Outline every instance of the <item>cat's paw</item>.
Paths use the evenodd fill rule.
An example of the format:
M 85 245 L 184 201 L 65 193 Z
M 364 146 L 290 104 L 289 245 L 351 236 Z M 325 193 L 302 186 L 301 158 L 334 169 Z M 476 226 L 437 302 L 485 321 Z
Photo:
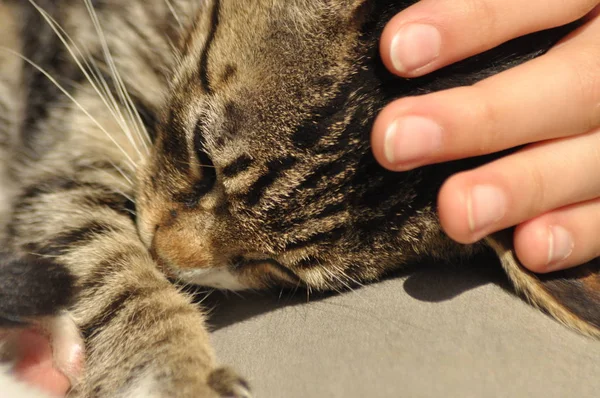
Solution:
M 70 380 L 71 384 L 75 384 L 81 376 L 84 366 L 84 343 L 78 329 L 70 315 L 66 311 L 57 316 L 45 319 L 41 326 L 50 339 L 55 366 Z
M 242 378 L 229 368 L 218 368 L 211 373 L 208 379 L 208 383 L 211 388 L 218 393 L 221 398 L 252 398 L 248 382 Z
M 231 370 L 226 368 L 219 368 L 212 371 L 207 379 L 198 378 L 194 379 L 168 380 L 163 377 L 155 377 L 147 374 L 134 378 L 128 378 L 126 387 L 118 389 L 118 392 L 106 393 L 97 393 L 103 388 L 98 385 L 88 386 L 88 393 L 76 392 L 73 396 L 73 392 L 68 396 L 74 398 L 103 397 L 118 398 L 252 398 L 248 383 Z

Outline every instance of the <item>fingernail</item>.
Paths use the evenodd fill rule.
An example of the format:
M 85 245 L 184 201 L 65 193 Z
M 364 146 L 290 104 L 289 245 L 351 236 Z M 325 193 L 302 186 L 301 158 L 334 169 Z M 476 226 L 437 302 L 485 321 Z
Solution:
M 398 72 L 407 73 L 417 70 L 431 63 L 439 56 L 441 48 L 441 34 L 434 26 L 422 24 L 410 24 L 402 26 L 394 37 L 391 44 L 391 58 L 393 66 Z
M 425 159 L 441 147 L 442 135 L 442 128 L 436 123 L 426 118 L 415 116 L 409 116 L 400 118 L 393 122 L 386 131 L 384 149 L 386 159 L 393 164 L 407 164 L 416 162 Z
M 507 200 L 503 191 L 495 186 L 487 185 L 476 185 L 471 190 L 470 194 L 467 199 L 467 212 L 469 228 L 472 233 L 480 233 L 499 221 L 503 218 L 506 213 L 507 204 Z
M 561 262 L 569 257 L 573 251 L 574 243 L 571 233 L 564 228 L 559 226 L 552 226 L 549 228 L 548 239 L 548 256 L 547 265 L 551 266 Z

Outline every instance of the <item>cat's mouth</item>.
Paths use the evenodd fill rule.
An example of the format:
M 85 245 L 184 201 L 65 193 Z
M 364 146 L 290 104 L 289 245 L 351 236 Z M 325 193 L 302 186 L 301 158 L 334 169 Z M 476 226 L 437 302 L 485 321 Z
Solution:
M 264 289 L 276 286 L 284 288 L 296 288 L 305 286 L 304 280 L 293 271 L 272 258 L 246 258 L 238 255 L 225 266 L 189 268 L 180 268 L 166 260 L 151 249 L 151 254 L 161 271 L 170 279 L 192 284 L 219 289 L 238 291 L 250 289 Z
M 286 287 L 295 288 L 305 286 L 303 279 L 290 268 L 286 267 L 279 262 L 271 258 L 250 259 L 239 257 L 233 260 L 232 265 L 233 269 L 245 278 L 249 278 L 261 282 L 261 288 L 266 288 L 275 286 L 280 287 Z

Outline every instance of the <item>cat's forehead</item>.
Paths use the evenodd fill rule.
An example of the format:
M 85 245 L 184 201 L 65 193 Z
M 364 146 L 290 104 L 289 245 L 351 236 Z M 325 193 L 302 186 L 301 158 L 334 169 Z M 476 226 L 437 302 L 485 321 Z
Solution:
M 351 41 L 358 31 L 359 26 L 348 11 L 355 1 L 296 0 L 254 0 L 250 2 L 244 1 L 241 8 L 238 0 L 214 0 L 208 2 L 199 15 L 197 22 L 183 44 L 183 53 L 188 54 L 189 68 L 209 69 L 220 68 L 219 72 L 225 80 L 237 72 L 246 72 L 251 71 L 255 74 L 270 75 L 284 70 L 289 74 L 302 71 L 305 76 L 309 76 L 313 69 L 335 60 L 337 54 L 345 53 L 345 42 Z
M 320 9 L 314 10 L 309 16 L 296 13 L 294 7 L 280 7 L 281 2 L 259 1 L 241 10 L 233 6 L 237 1 L 214 1 L 211 6 L 206 7 L 196 29 L 200 32 L 190 45 L 195 48 L 188 51 L 176 76 L 170 112 L 176 114 L 178 129 L 171 129 L 173 134 L 188 133 L 188 142 L 192 142 L 195 124 L 200 123 L 204 133 L 205 145 L 212 152 L 227 151 L 229 142 L 234 141 L 248 146 L 248 150 L 269 146 L 273 151 L 286 146 L 286 142 L 280 137 L 293 135 L 293 130 L 319 106 L 328 102 L 339 84 L 352 75 L 357 63 L 352 53 L 356 49 L 358 34 L 347 28 L 337 28 L 335 35 L 323 35 L 335 22 L 326 20 L 331 12 Z M 251 146 L 259 142 L 260 146 Z

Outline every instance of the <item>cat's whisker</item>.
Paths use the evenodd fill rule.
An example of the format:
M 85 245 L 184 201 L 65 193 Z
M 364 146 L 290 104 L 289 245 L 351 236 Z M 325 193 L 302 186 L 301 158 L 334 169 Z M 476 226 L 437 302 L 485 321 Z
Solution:
M 139 137 L 141 133 L 137 128 L 138 124 L 144 131 L 144 137 L 148 136 L 142 121 L 135 122 L 131 123 L 131 117 L 129 117 L 130 122 L 126 121 L 118 101 L 115 97 L 107 82 L 93 58 L 91 60 L 93 69 L 94 69 L 99 77 L 99 82 L 105 94 L 113 105 L 113 109 L 107 104 L 115 119 L 125 133 L 128 139 L 137 150 L 137 144 L 131 135 L 130 128 L 132 124 L 136 129 Z M 149 153 L 149 149 L 142 138 L 142 144 L 147 155 Z M 139 113 L 135 110 L 135 114 L 139 120 Z
M 124 104 L 135 131 L 143 146 L 146 153 L 148 155 L 150 141 L 149 137 L 139 114 L 128 92 L 121 76 L 116 67 L 105 36 L 91 0 L 84 0 L 86 7 L 91 18 L 96 31 L 104 54 L 105 60 L 109 68 L 120 100 Z
M 108 161 L 121 176 L 126 180 L 128 184 L 127 188 L 132 188 L 134 187 L 134 183 L 130 176 L 126 173 L 117 165 L 113 162 L 109 160 Z M 110 174 L 107 170 L 103 170 L 95 168 L 94 169 L 103 171 L 113 177 L 115 177 L 114 175 Z M 129 200 L 133 201 L 134 200 L 128 197 Z M 119 180 L 114 178 L 120 182 L 123 182 Z
M 134 183 L 132 179 L 118 166 L 112 162 L 111 163 L 112 165 L 120 174 L 122 176 L 127 180 L 131 188 L 132 187 L 134 186 Z
M 337 281 L 343 285 L 345 289 L 355 295 L 366 303 L 368 302 L 355 288 L 348 283 L 348 281 L 355 282 L 338 266 L 334 266 L 333 268 L 342 275 L 341 276 L 337 275 L 332 271 L 326 267 L 322 267 L 323 271 L 329 275 L 332 279 Z M 340 293 L 344 292 L 336 288 L 336 292 Z
M 88 52 L 84 55 L 81 50 L 70 37 L 64 29 L 60 26 L 56 20 L 43 9 L 33 0 L 29 0 L 30 4 L 36 9 L 45 20 L 60 40 L 90 84 L 96 92 L 128 139 L 132 145 L 137 151 L 137 146 L 129 131 L 129 126 L 125 120 L 119 108 L 118 102 L 114 98 L 105 80 L 99 71 L 92 57 Z M 99 85 L 103 86 L 104 90 L 99 89 Z M 79 58 L 79 57 L 83 60 L 83 65 Z M 138 152 L 140 157 L 142 155 Z
M 340 273 L 345 280 L 348 281 L 357 286 L 362 287 L 364 286 L 364 284 L 354 278 L 350 277 L 345 270 L 338 266 L 335 266 L 336 270 Z
M 138 137 L 140 138 L 146 152 L 148 154 L 148 148 L 145 141 L 139 129 L 138 123 L 141 123 L 141 120 L 135 120 L 135 113 L 139 117 L 136 111 L 133 111 L 134 107 L 130 98 L 115 64 L 107 42 L 93 6 L 89 1 L 84 1 L 97 34 L 100 40 L 105 61 L 107 63 L 120 103 L 124 105 L 128 121 L 133 128 Z M 139 156 L 142 157 L 137 144 L 128 128 L 125 132 L 132 143 Z M 107 92 L 111 92 L 108 88 L 106 84 L 105 85 Z M 115 103 L 119 103 L 117 101 L 113 99 Z
M 241 292 L 234 290 L 223 290 L 224 294 L 226 295 L 230 293 L 231 293 L 237 297 L 240 298 L 244 298 L 244 297 Z
M 215 289 L 209 289 L 209 290 L 202 292 L 205 293 L 204 297 L 198 302 L 196 303 L 201 304 L 203 304 L 215 291 Z
M 78 101 L 52 76 L 43 68 L 30 59 L 19 53 L 7 47 L 0 47 L 0 50 L 4 51 L 18 57 L 41 73 L 52 83 L 70 100 L 91 120 L 124 155 L 129 164 L 129 165 L 133 172 L 136 168 L 136 163 L 127 152 L 105 128 L 90 113 L 82 104 Z
M 48 259 L 55 259 L 60 258 L 60 255 L 43 254 L 34 252 L 25 252 L 25 254 L 30 255 L 36 257 Z
M 184 26 L 181 19 L 177 13 L 170 0 L 164 0 L 169 10 L 175 19 L 181 29 L 185 28 L 184 27 Z

